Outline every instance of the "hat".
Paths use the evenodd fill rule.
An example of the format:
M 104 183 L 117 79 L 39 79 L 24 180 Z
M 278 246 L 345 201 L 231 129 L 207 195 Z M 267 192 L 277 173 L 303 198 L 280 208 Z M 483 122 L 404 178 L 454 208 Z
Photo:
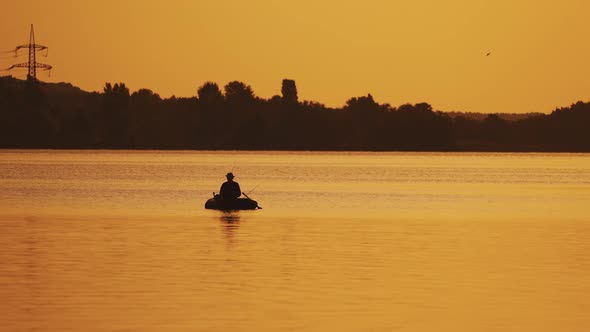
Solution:
M 233 180 L 234 176 L 232 172 L 230 172 L 226 174 L 226 177 L 229 178 L 227 179 L 232 178 Z

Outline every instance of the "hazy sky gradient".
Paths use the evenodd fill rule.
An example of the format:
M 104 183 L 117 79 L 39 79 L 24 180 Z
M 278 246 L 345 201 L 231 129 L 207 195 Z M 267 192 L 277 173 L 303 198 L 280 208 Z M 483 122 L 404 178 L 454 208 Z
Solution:
M 331 106 L 342 106 L 349 97 L 372 94 L 379 103 L 429 102 L 437 109 L 448 111 L 494 112 L 548 112 L 558 106 L 567 106 L 576 100 L 590 100 L 590 26 L 587 22 L 590 2 L 579 0 L 546 1 L 542 0 L 448 0 L 376 1 L 301 0 L 293 2 L 267 0 L 247 1 L 242 0 L 208 1 L 169 0 L 165 1 L 76 1 L 55 0 L 51 1 L 12 1 L 3 4 L 3 14 L 0 23 L 0 50 L 5 51 L 28 42 L 29 24 L 35 23 L 37 42 L 50 47 L 49 57 L 37 60 L 54 66 L 51 78 L 45 73 L 38 73 L 40 79 L 53 82 L 66 81 L 87 90 L 101 90 L 105 82 L 125 82 L 131 89 L 148 88 L 162 95 L 193 96 L 204 81 L 214 81 L 222 86 L 232 80 L 239 80 L 251 85 L 257 95 L 266 98 L 279 93 L 282 78 L 296 79 L 301 99 L 318 101 Z M 26 62 L 26 55 L 23 51 L 18 61 L 6 53 L 0 54 L 0 66 L 6 68 L 14 62 Z

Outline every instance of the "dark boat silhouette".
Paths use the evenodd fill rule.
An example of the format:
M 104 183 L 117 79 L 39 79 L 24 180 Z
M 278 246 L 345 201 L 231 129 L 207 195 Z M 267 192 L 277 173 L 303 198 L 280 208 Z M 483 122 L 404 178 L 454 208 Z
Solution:
M 221 196 L 217 194 L 214 194 L 214 197 L 207 200 L 205 204 L 205 209 L 211 209 L 228 211 L 235 210 L 249 210 L 262 209 L 258 205 L 257 201 L 251 199 L 245 194 L 246 198 L 226 199 L 221 198 Z

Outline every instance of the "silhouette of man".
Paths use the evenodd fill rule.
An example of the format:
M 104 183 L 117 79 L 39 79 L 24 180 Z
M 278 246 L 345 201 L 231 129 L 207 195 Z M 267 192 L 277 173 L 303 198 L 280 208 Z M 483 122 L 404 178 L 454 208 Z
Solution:
M 238 183 L 233 181 L 234 177 L 234 176 L 231 172 L 226 174 L 227 181 L 223 183 L 220 189 L 220 196 L 224 199 L 234 199 L 238 198 L 241 194 L 241 190 L 239 185 Z

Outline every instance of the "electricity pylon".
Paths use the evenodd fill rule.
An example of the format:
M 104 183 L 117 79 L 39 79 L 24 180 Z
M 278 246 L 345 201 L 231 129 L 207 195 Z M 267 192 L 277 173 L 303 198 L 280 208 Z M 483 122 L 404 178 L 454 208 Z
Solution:
M 53 66 L 46 64 L 36 62 L 36 52 L 45 50 L 46 52 L 45 56 L 47 56 L 48 51 L 48 47 L 43 45 L 36 44 L 35 41 L 33 24 L 31 24 L 30 39 L 29 44 L 20 45 L 15 48 L 15 57 L 18 56 L 18 51 L 21 49 L 28 48 L 29 54 L 29 58 L 28 63 L 24 63 L 16 64 L 12 65 L 8 70 L 15 68 L 28 68 L 28 72 L 27 79 L 32 80 L 30 79 L 36 80 L 36 69 L 39 68 L 45 70 L 51 70 Z

